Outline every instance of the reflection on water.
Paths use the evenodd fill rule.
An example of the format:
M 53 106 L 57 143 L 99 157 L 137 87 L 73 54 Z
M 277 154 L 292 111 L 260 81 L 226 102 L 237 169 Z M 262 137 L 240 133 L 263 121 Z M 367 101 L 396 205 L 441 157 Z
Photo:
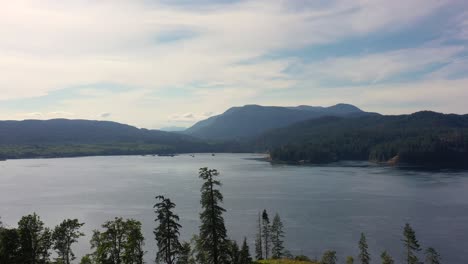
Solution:
M 376 261 L 381 251 L 387 250 L 400 261 L 403 249 L 400 242 L 403 223 L 410 222 L 415 229 L 422 246 L 433 246 L 440 251 L 446 263 L 465 263 L 468 239 L 468 172 L 460 170 L 423 170 L 414 167 L 408 168 L 385 167 L 365 162 L 343 162 L 321 166 L 304 166 L 274 165 L 260 160 L 261 156 L 250 154 L 196 154 L 194 158 L 186 154 L 175 157 L 132 156 L 34 160 L 11 160 L 0 162 L 0 215 L 4 223 L 14 227 L 21 216 L 36 211 L 50 227 L 57 224 L 65 217 L 77 218 L 85 222 L 84 231 L 89 234 L 106 220 L 111 219 L 115 216 L 131 217 L 142 221 L 147 243 L 147 261 L 154 260 L 154 214 L 152 208 L 156 194 L 165 194 L 177 204 L 177 212 L 181 218 L 183 239 L 188 239 L 198 230 L 199 196 L 200 181 L 197 176 L 198 167 L 207 166 L 220 170 L 227 212 L 225 218 L 231 237 L 240 241 L 245 235 L 250 240 L 252 251 L 255 232 L 255 221 L 258 211 L 265 208 L 273 214 L 277 212 L 282 216 L 287 232 L 287 247 L 295 254 L 305 254 L 312 257 L 319 256 L 328 248 L 338 251 L 341 263 L 347 255 L 356 255 L 360 231 L 367 234 L 371 251 Z M 82 239 L 76 249 L 79 255 L 89 252 L 89 237 Z

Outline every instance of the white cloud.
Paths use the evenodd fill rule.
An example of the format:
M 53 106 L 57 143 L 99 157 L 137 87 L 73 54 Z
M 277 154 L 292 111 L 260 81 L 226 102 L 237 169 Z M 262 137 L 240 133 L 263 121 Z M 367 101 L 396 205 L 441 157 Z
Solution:
M 399 30 L 435 12 L 441 7 L 450 4 L 451 0 L 410 0 L 406 1 L 368 0 L 351 1 L 345 0 L 330 1 L 326 5 L 292 10 L 290 1 L 253 0 L 201 9 L 184 8 L 139 0 L 107 0 L 97 1 L 75 0 L 66 1 L 48 0 L 41 1 L 17 0 L 3 2 L 0 12 L 0 100 L 42 96 L 59 89 L 95 83 L 113 83 L 135 88 L 128 91 L 111 91 L 94 88 L 80 91 L 80 97 L 63 100 L 39 112 L 47 113 L 53 108 L 75 113 L 76 118 L 96 118 L 96 113 L 112 112 L 111 119 L 144 127 L 158 127 L 174 113 L 193 113 L 192 122 L 203 117 L 205 112 L 220 112 L 231 106 L 262 102 L 265 92 L 286 90 L 299 85 L 308 85 L 319 95 L 323 92 L 313 78 L 340 78 L 357 82 L 361 80 L 380 81 L 402 72 L 416 70 L 429 64 L 448 60 L 459 47 L 433 47 L 357 57 L 334 58 L 304 66 L 307 71 L 302 77 L 284 71 L 298 60 L 289 58 L 271 59 L 257 59 L 265 55 L 283 49 L 296 49 L 307 45 L 331 43 L 351 37 L 362 36 L 374 32 L 385 32 Z M 185 98 L 157 95 L 157 90 L 191 86 Z M 171 33 L 192 32 L 187 39 L 157 43 L 159 36 L 170 37 Z M 2 111 L 2 117 L 19 116 L 14 110 Z M 295 98 L 299 102 L 307 98 Z

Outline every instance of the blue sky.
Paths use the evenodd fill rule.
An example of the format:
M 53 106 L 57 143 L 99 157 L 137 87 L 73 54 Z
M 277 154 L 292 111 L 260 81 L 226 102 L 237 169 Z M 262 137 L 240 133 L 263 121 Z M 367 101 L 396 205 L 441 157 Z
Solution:
M 65 1 L 51 0 L 37 1 L 17 0 L 2 4 L 0 11 L 0 119 L 22 119 L 79 118 L 117 121 L 143 127 L 188 126 L 197 121 L 225 111 L 228 107 L 249 104 L 293 106 L 305 104 L 327 106 L 342 102 L 354 104 L 366 110 L 390 114 L 409 113 L 423 109 L 451 113 L 468 113 L 468 2 L 460 0 L 333 0 L 329 1 L 219 0 L 190 1 L 186 0 L 107 0 L 97 1 L 75 0 Z

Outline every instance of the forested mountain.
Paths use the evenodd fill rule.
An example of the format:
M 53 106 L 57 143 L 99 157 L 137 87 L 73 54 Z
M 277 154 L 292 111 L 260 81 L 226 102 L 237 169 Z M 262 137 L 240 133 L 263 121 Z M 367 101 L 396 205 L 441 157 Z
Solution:
M 340 117 L 325 117 L 298 123 L 287 127 L 268 132 L 256 138 L 254 144 L 258 151 L 270 151 L 271 159 L 290 162 L 300 162 L 321 163 L 342 160 L 362 160 L 385 161 L 418 164 L 445 164 L 468 165 L 468 115 L 443 114 L 426 111 L 409 115 L 389 116 L 366 116 L 349 119 Z
M 223 140 L 242 139 L 257 136 L 269 130 L 287 126 L 300 121 L 326 116 L 351 116 L 370 115 L 353 105 L 343 104 L 339 104 L 329 107 L 316 107 L 310 106 L 284 107 L 249 105 L 238 107 L 233 107 L 229 109 L 221 115 L 211 117 L 205 120 L 198 122 L 183 133 L 205 139 L 216 140 Z
M 57 119 L 51 120 L 0 121 L 0 158 L 56 157 L 94 155 L 141 154 L 184 152 L 197 152 L 212 151 L 212 146 L 190 136 L 156 130 L 140 129 L 135 127 L 114 122 L 102 121 Z

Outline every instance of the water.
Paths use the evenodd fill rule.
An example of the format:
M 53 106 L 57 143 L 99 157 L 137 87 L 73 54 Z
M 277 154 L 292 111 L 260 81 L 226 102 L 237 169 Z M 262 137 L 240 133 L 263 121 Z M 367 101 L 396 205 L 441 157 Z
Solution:
M 197 176 L 198 168 L 205 166 L 218 169 L 221 173 L 226 212 L 225 217 L 230 237 L 240 241 L 246 236 L 253 251 L 257 213 L 266 208 L 272 217 L 275 212 L 279 213 L 285 225 L 286 237 L 286 247 L 294 254 L 305 254 L 311 257 L 320 257 L 325 250 L 332 249 L 338 251 L 339 261 L 343 263 L 346 255 L 357 255 L 357 242 L 362 231 L 366 233 L 374 263 L 380 263 L 378 257 L 383 250 L 388 250 L 401 264 L 403 248 L 401 244 L 402 228 L 407 221 L 412 224 L 423 247 L 434 246 L 442 255 L 445 263 L 467 263 L 468 252 L 468 171 L 429 171 L 403 170 L 364 163 L 344 163 L 318 167 L 275 165 L 255 159 L 262 156 L 251 154 L 197 154 L 194 158 L 188 155 L 174 157 L 132 156 L 52 159 L 12 160 L 0 162 L 0 215 L 5 224 L 14 227 L 21 216 L 36 211 L 48 226 L 53 227 L 65 218 L 77 218 L 85 223 L 84 230 L 88 235 L 105 221 L 117 216 L 130 217 L 142 221 L 147 247 L 147 261 L 152 261 L 156 253 L 153 232 L 155 215 L 152 208 L 155 195 L 163 194 L 171 198 L 177 205 L 177 212 L 181 218 L 183 240 L 189 239 L 198 230 L 199 199 L 201 182 Z M 79 256 L 89 252 L 89 235 L 74 247 Z

